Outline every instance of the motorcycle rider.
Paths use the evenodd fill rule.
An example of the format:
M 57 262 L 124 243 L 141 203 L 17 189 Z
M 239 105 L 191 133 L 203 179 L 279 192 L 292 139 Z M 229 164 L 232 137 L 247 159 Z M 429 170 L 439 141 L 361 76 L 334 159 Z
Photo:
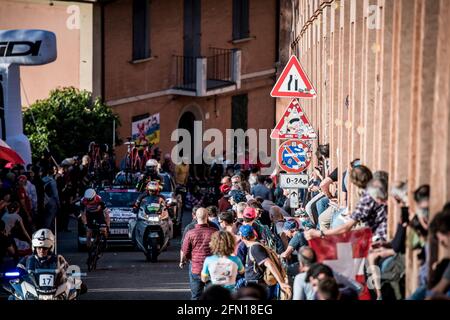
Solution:
M 140 206 L 152 203 L 158 203 L 162 206 L 163 210 L 161 215 L 161 219 L 168 215 L 168 213 L 164 196 L 160 195 L 161 187 L 160 183 L 156 180 L 151 180 L 153 181 L 148 182 L 146 186 L 146 192 L 140 195 L 136 201 L 134 206 L 136 213 L 138 209 L 139 211 Z
M 65 271 L 68 266 L 68 264 L 62 255 L 56 256 L 53 252 L 54 243 L 55 239 L 53 234 L 51 230 L 47 229 L 40 229 L 34 233 L 32 237 L 32 246 L 33 254 L 27 256 L 22 258 L 18 263 L 17 267 L 25 271 L 39 269 L 51 269 L 53 266 L 58 265 L 58 269 Z
M 83 223 L 86 228 L 86 244 L 88 248 L 90 247 L 92 234 L 92 226 L 94 219 L 100 226 L 100 231 L 106 239 L 107 237 L 107 231 L 110 225 L 109 213 L 101 197 L 97 194 L 95 190 L 90 188 L 85 191 L 84 196 L 81 201 L 81 205 L 82 209 L 81 218 Z
M 159 164 L 157 160 L 153 159 L 149 159 L 146 163 L 145 169 L 145 173 L 143 174 L 142 174 L 136 187 L 137 191 L 142 192 L 144 191 L 148 183 L 152 181 L 158 181 L 161 187 L 163 185 L 164 181 L 163 177 L 159 174 L 160 170 L 159 169 Z
M 165 197 L 160 194 L 162 188 L 158 180 L 148 182 L 146 188 L 146 192 L 139 196 L 135 203 L 134 208 L 134 212 L 137 213 L 143 208 L 146 214 L 149 214 L 152 209 L 148 209 L 155 205 L 159 206 L 158 214 L 162 224 L 166 223 L 168 227 L 168 239 L 173 238 L 173 222 L 170 216 L 169 209 L 165 201 Z M 166 243 L 169 245 L 169 242 Z
M 58 270 L 58 275 L 55 281 L 56 285 L 62 283 L 68 279 L 67 270 L 70 266 L 62 255 L 56 255 L 53 251 L 55 242 L 55 238 L 51 230 L 47 229 L 40 229 L 34 233 L 32 237 L 32 246 L 33 254 L 26 256 L 20 260 L 17 266 L 21 271 L 27 274 L 31 271 L 35 271 L 41 269 L 45 269 Z M 81 283 L 80 293 L 82 294 L 86 292 L 87 288 L 84 282 Z M 13 297 L 9 298 L 13 300 Z

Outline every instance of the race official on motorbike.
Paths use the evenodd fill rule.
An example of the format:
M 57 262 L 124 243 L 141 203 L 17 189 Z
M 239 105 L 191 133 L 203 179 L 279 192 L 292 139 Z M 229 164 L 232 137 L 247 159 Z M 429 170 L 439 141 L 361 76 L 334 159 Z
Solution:
M 151 159 L 146 162 L 146 169 L 144 174 L 142 174 L 136 187 L 137 191 L 142 192 L 144 191 L 148 183 L 152 181 L 158 181 L 161 186 L 162 186 L 164 181 L 163 177 L 159 174 L 159 165 L 158 161 L 154 159 Z
M 154 180 L 156 181 L 150 181 L 146 186 L 146 192 L 139 196 L 135 203 L 134 208 L 136 212 L 138 211 L 141 205 L 141 204 L 158 202 L 163 208 L 163 213 L 161 217 L 162 218 L 164 218 L 163 214 L 168 215 L 168 212 L 166 206 L 166 202 L 164 196 L 160 195 L 160 192 L 162 188 L 159 182 L 159 181 Z
M 51 230 L 47 229 L 40 229 L 34 233 L 32 237 L 32 248 L 33 252 L 32 254 L 21 259 L 16 267 L 25 274 L 30 274 L 28 273 L 44 269 L 57 271 L 58 276 L 55 281 L 56 284 L 60 284 L 67 280 L 70 275 L 67 271 L 69 267 L 68 263 L 62 255 L 56 255 L 53 250 L 55 242 L 55 238 Z M 82 281 L 80 285 L 81 294 L 87 292 L 87 287 Z M 14 300 L 14 298 L 10 296 L 10 300 Z
M 100 226 L 100 231 L 107 239 L 107 229 L 109 229 L 110 220 L 109 217 L 109 213 L 102 199 L 96 192 L 94 189 L 87 189 L 84 194 L 81 204 L 82 209 L 81 218 L 83 223 L 86 228 L 86 244 L 88 248 L 90 247 L 92 234 L 92 229 L 94 221 Z
M 153 203 L 158 203 L 161 205 L 162 209 L 160 216 L 161 219 L 168 219 L 171 230 L 173 227 L 173 222 L 170 218 L 170 214 L 164 196 L 160 195 L 160 190 L 161 192 L 162 187 L 158 181 L 150 181 L 146 187 L 146 193 L 139 196 L 135 203 L 134 208 L 135 212 L 139 211 L 140 206 Z
M 40 229 L 33 234 L 32 239 L 32 244 L 33 254 L 27 256 L 21 259 L 18 264 L 17 267 L 27 272 L 30 270 L 43 269 L 56 269 L 56 267 L 61 270 L 65 272 L 69 265 L 68 264 L 62 255 L 56 256 L 53 252 L 55 238 L 51 230 L 47 229 Z

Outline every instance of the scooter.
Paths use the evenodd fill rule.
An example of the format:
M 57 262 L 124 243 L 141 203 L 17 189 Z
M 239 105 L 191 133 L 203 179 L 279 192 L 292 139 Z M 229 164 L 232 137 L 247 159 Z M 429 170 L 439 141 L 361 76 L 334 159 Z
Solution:
M 137 211 L 137 218 L 135 222 L 131 222 L 129 226 L 133 241 L 139 250 L 144 251 L 147 261 L 153 262 L 157 262 L 158 256 L 162 252 L 168 247 L 172 231 L 172 222 L 168 213 L 168 207 L 160 202 L 159 197 L 150 195 L 143 199 Z
M 10 295 L 9 300 L 76 300 L 79 295 L 87 292 L 87 289 L 80 279 L 73 274 L 68 275 L 63 279 L 59 270 L 49 269 L 37 269 L 32 271 L 15 270 L 2 275 L 3 283 L 3 287 Z

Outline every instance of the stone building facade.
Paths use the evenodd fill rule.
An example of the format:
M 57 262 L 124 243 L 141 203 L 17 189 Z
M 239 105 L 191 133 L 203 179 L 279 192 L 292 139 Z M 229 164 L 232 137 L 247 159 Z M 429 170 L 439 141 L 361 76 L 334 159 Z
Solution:
M 303 0 L 282 1 L 281 8 L 282 17 L 280 35 L 282 64 L 292 54 L 297 55 L 319 93 L 315 100 L 303 100 L 301 103 L 320 136 L 319 144 L 329 143 L 331 147 L 331 166 L 344 170 L 353 159 L 358 158 L 374 171 L 384 170 L 390 173 L 390 186 L 399 181 L 408 181 L 410 201 L 413 204 L 412 193 L 419 185 L 431 184 L 431 215 L 436 214 L 450 198 L 450 124 L 450 60 L 450 43 L 446 37 L 450 15 L 450 3 L 445 0 L 343 0 L 339 1 Z M 417 285 L 417 266 L 415 252 L 407 251 L 407 291 L 411 292 Z M 389 233 L 391 238 L 400 219 L 399 209 L 391 199 L 389 205 Z M 288 102 L 284 100 L 277 100 L 278 117 Z M 438 252 L 436 244 L 432 243 L 432 263 L 436 260 Z M 355 191 L 351 190 L 351 207 L 355 202 Z

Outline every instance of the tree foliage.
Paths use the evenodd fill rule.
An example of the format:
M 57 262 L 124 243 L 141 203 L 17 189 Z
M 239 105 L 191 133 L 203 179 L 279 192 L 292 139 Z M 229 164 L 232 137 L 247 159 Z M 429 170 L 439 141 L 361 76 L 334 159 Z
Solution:
M 40 157 L 47 146 L 54 157 L 58 160 L 73 156 L 87 153 L 89 142 L 94 141 L 100 144 L 108 144 L 111 148 L 112 142 L 113 120 L 116 120 L 116 143 L 119 141 L 117 135 L 117 129 L 120 124 L 118 116 L 107 106 L 99 99 L 93 100 L 90 92 L 83 90 L 79 90 L 72 87 L 61 88 L 51 91 L 50 96 L 44 100 L 38 100 L 27 109 L 24 113 L 24 131 L 30 140 L 33 158 L 36 159 Z

